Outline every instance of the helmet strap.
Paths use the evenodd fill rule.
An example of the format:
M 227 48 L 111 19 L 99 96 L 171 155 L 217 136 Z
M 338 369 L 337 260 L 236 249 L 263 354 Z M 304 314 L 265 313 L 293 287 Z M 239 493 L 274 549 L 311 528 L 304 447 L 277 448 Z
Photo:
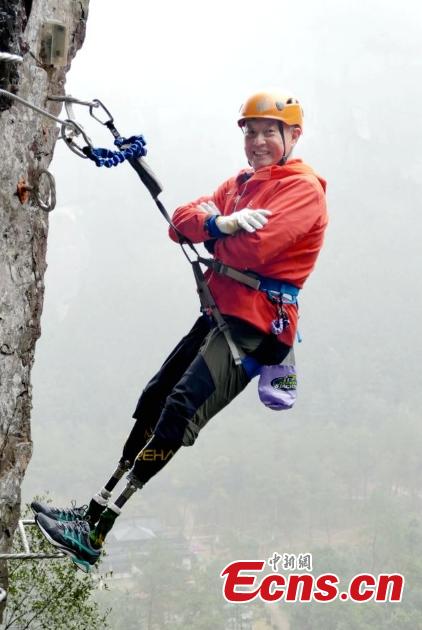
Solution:
M 283 155 L 278 164 L 282 166 L 287 162 L 288 157 L 286 154 L 286 145 L 285 138 L 284 127 L 282 122 L 278 122 L 279 126 L 280 132 L 282 138 L 283 146 Z

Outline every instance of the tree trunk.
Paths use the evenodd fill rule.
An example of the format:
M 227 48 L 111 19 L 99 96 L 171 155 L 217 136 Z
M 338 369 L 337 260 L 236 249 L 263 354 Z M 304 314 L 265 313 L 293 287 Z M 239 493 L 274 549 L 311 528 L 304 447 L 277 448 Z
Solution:
M 0 95 L 0 363 L 0 553 L 9 553 L 20 510 L 20 486 L 32 452 L 30 428 L 31 396 L 30 378 L 36 341 L 40 335 L 40 318 L 42 313 L 48 227 L 48 213 L 40 208 L 24 188 L 19 199 L 16 194 L 18 181 L 33 187 L 40 169 L 47 169 L 52 157 L 59 130 L 56 123 L 21 104 Z M 66 75 L 72 59 L 83 43 L 89 0 L 0 0 L 0 53 L 8 52 L 23 56 L 23 62 L 0 61 L 0 88 L 13 92 L 57 116 L 62 106 L 47 100 L 47 95 L 63 94 Z M 46 41 L 45 23 L 51 20 L 60 22 L 65 26 L 67 37 L 63 61 L 48 56 L 48 47 L 42 47 L 42 40 Z M 7 568 L 4 560 L 0 565 L 0 585 L 7 589 Z M 65 31 L 59 26 L 60 35 Z

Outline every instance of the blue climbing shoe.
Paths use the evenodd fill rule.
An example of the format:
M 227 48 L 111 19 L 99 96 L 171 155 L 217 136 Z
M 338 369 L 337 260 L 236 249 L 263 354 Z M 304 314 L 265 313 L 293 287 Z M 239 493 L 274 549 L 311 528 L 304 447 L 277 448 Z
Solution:
M 92 566 L 99 560 L 101 553 L 101 549 L 97 549 L 92 546 L 89 536 L 90 532 L 89 524 L 82 520 L 70 522 L 61 522 L 50 518 L 44 514 L 38 513 L 35 518 L 36 523 L 47 540 L 58 549 L 69 556 L 78 568 L 87 573 L 91 570 Z
M 56 508 L 48 504 L 41 503 L 37 501 L 33 501 L 31 504 L 31 509 L 35 515 L 42 514 L 54 520 L 61 522 L 71 522 L 79 520 L 85 520 L 85 516 L 87 512 L 88 506 L 76 507 L 76 503 L 73 503 L 71 508 Z

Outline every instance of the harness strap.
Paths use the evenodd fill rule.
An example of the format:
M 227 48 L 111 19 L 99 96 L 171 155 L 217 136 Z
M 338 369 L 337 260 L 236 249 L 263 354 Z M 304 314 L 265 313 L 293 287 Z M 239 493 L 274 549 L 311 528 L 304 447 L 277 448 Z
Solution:
M 197 257 L 200 262 L 217 273 L 226 276 L 251 288 L 257 290 L 267 293 L 268 297 L 272 299 L 277 296 L 285 294 L 290 296 L 289 303 L 297 303 L 297 296 L 299 295 L 300 289 L 294 285 L 278 280 L 257 275 L 252 273 L 242 272 L 217 260 L 201 257 Z
M 197 290 L 201 305 L 201 310 L 204 312 L 210 312 L 213 317 L 219 331 L 223 333 L 232 355 L 235 365 L 241 365 L 242 361 L 239 351 L 233 340 L 229 327 L 223 318 L 215 302 L 208 286 L 201 268 L 199 260 L 191 262 L 192 268 L 197 286 Z
M 199 262 L 200 262 L 217 273 L 223 275 L 227 276 L 252 288 L 258 290 L 260 285 L 260 279 L 249 275 L 234 268 L 224 264 L 218 260 L 207 258 L 202 257 L 198 257 Z

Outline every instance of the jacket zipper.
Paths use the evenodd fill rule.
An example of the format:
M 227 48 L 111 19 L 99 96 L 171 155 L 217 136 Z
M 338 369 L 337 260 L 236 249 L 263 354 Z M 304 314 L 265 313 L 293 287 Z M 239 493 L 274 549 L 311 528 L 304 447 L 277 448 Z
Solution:
M 241 191 L 240 195 L 237 195 L 235 202 L 234 207 L 232 212 L 235 212 L 237 209 L 238 204 L 244 195 L 246 191 L 247 186 L 249 182 L 249 180 L 245 182 L 244 185 L 242 192 Z

